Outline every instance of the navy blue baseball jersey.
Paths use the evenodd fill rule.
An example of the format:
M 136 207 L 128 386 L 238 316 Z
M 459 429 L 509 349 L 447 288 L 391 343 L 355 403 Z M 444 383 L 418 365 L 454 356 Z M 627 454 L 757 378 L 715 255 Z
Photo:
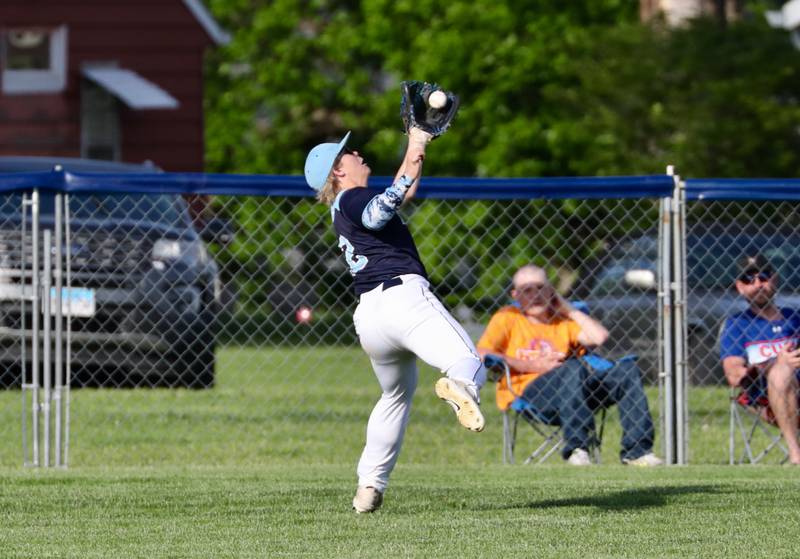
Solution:
M 401 201 L 406 189 L 394 185 L 385 191 L 371 188 L 352 188 L 339 193 L 331 207 L 331 215 L 338 240 L 338 246 L 342 251 L 354 280 L 354 288 L 357 295 L 367 292 L 387 280 L 403 274 L 417 274 L 427 279 L 427 275 L 408 227 L 394 211 Z M 386 205 L 384 201 L 396 192 L 397 204 Z
M 766 362 L 776 357 L 784 347 L 797 345 L 800 337 L 800 313 L 792 309 L 780 308 L 782 319 L 770 321 L 756 315 L 749 309 L 734 315 L 726 320 L 720 339 L 720 351 L 722 359 L 732 356 L 743 357 L 749 365 L 755 365 Z

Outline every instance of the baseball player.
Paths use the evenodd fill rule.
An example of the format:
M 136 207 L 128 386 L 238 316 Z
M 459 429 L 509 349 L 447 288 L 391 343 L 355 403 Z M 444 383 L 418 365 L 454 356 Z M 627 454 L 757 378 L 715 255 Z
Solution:
M 352 318 L 361 344 L 369 357 L 383 393 L 372 411 L 367 428 L 366 443 L 357 468 L 358 484 L 352 507 L 359 513 L 373 512 L 380 507 L 390 474 L 397 460 L 408 421 L 412 397 L 418 381 L 417 356 L 446 374 L 435 383 L 435 393 L 453 407 L 460 423 L 469 430 L 480 431 L 484 428 L 484 419 L 479 407 L 479 391 L 487 376 L 474 345 L 467 334 L 430 290 L 426 272 L 408 228 L 396 213 L 401 205 L 413 196 L 418 186 L 426 147 L 432 135 L 418 128 L 410 128 L 406 154 L 392 185 L 384 190 L 369 188 L 367 184 L 371 170 L 359 153 L 347 148 L 349 132 L 337 143 L 322 143 L 308 153 L 305 165 L 305 178 L 320 200 L 329 205 L 338 243 L 353 277 L 353 287 L 360 300 Z

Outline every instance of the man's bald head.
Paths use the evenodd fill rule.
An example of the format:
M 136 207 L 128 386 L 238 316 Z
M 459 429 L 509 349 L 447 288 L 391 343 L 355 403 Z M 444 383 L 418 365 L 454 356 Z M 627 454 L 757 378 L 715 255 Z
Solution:
M 547 283 L 547 278 L 545 270 L 532 264 L 528 264 L 520 268 L 514 275 L 512 280 L 513 288 L 517 289 L 525 285 L 533 283 L 536 284 L 543 285 Z

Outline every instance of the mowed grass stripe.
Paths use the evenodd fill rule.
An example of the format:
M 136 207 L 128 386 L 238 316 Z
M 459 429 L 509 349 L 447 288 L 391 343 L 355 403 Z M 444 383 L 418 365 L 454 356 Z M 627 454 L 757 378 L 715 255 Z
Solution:
M 355 479 L 348 467 L 298 465 L 249 468 L 86 469 L 80 472 L 0 472 L 0 544 L 3 556 L 118 557 L 445 557 L 453 555 L 455 546 L 463 557 L 537 556 L 553 557 L 792 557 L 796 552 L 795 535 L 800 527 L 800 474 L 791 467 L 738 468 L 696 467 L 641 471 L 613 465 L 581 470 L 557 466 L 534 468 L 492 466 L 486 467 L 399 466 L 382 510 L 374 515 L 356 515 L 348 509 Z
M 70 463 L 73 468 L 108 466 L 234 465 L 289 464 L 354 464 L 361 450 L 368 416 L 380 393 L 365 354 L 357 347 L 264 348 L 228 348 L 218 351 L 218 386 L 208 391 L 155 389 L 118 390 L 110 389 L 72 390 L 72 430 L 70 444 Z M 433 393 L 433 385 L 440 373 L 421 364 L 419 387 L 414 401 L 401 464 L 495 464 L 501 459 L 502 417 L 494 404 L 493 385 L 486 386 L 483 396 L 487 427 L 482 434 L 467 433 L 457 425 L 449 408 L 441 403 Z M 691 389 L 690 458 L 695 463 L 724 463 L 727 459 L 728 431 L 728 395 L 726 389 L 701 387 Z M 21 396 L 19 391 L 0 391 L 0 467 L 21 466 Z M 618 463 L 620 432 L 616 409 L 609 411 L 604 439 L 603 462 Z M 657 388 L 648 388 L 651 409 L 658 424 Z M 532 448 L 523 436 L 519 449 L 520 454 Z

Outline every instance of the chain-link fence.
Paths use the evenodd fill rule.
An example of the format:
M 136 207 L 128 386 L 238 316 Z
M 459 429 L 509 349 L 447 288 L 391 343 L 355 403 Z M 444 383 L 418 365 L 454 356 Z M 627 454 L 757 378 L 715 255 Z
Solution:
M 300 444 L 321 460 L 351 462 L 363 440 L 363 425 L 379 390 L 351 325 L 356 300 L 331 226 L 329 209 L 313 200 L 296 177 L 275 178 L 266 184 L 234 177 L 143 175 L 134 177 L 66 174 L 70 193 L 58 196 L 46 189 L 39 192 L 40 229 L 57 228 L 56 207 L 62 207 L 65 229 L 50 251 L 62 251 L 70 287 L 63 291 L 64 330 L 68 336 L 71 383 L 73 404 L 73 453 L 79 463 L 205 463 L 261 461 L 265 454 L 289 460 Z M 656 453 L 661 451 L 659 288 L 662 283 L 663 199 L 673 193 L 671 177 L 490 182 L 428 179 L 417 199 L 400 212 L 412 231 L 436 293 L 476 342 L 495 311 L 514 302 L 510 296 L 511 277 L 517 268 L 530 262 L 545 269 L 550 281 L 566 299 L 587 305 L 589 314 L 609 329 L 609 339 L 595 354 L 612 360 L 635 354 L 638 358 L 637 380 L 656 426 Z M 7 195 L 0 235 L 6 269 L 31 270 L 21 257 L 30 249 L 30 232 L 20 229 L 20 195 Z M 17 338 L 3 355 L 3 385 L 19 386 L 18 366 L 28 361 Z M 28 330 L 34 314 L 9 298 L 5 320 L 10 340 Z M 616 460 L 623 434 L 615 411 L 606 422 L 603 449 L 608 461 Z M 500 460 L 500 429 L 482 438 L 473 460 Z M 155 458 L 147 454 L 148 434 L 171 441 L 168 455 Z M 492 386 L 487 386 L 483 398 L 490 422 L 500 423 Z M 206 433 L 225 431 L 225 445 L 201 445 Z M 452 416 L 443 413 L 423 419 L 426 425 L 452 425 Z M 166 388 L 202 389 L 169 391 L 167 410 L 156 407 Z M 83 437 L 92 436 L 93 454 L 81 454 Z M 540 349 L 547 346 L 547 339 L 530 342 Z M 349 427 L 329 434 L 331 424 Z M 598 394 L 585 396 L 599 406 Z
M 779 308 L 800 309 L 800 251 L 800 215 L 797 202 L 798 185 L 795 181 L 743 180 L 727 180 L 706 181 L 687 181 L 690 200 L 686 209 L 687 316 L 689 372 L 689 460 L 719 462 L 729 460 L 729 448 L 718 444 L 721 432 L 728 434 L 736 447 L 732 460 L 741 460 L 744 446 L 740 432 L 731 415 L 730 402 L 740 394 L 740 388 L 731 390 L 722 369 L 720 339 L 726 320 L 746 311 L 750 305 L 747 299 L 737 291 L 735 283 L 743 271 L 739 261 L 745 256 L 763 255 L 776 273 L 776 303 Z M 747 345 L 770 344 L 798 334 L 787 330 L 792 325 L 774 321 L 769 327 L 769 334 L 751 330 L 760 320 L 746 313 L 737 323 L 736 345 L 744 351 Z M 754 446 L 765 449 L 771 439 L 754 429 Z M 785 455 L 775 448 L 766 461 L 785 461 Z
M 68 175 L 69 193 L 57 194 L 58 173 L 4 175 L 7 193 L 0 204 L 0 288 L 3 311 L 0 381 L 11 399 L 23 385 L 23 422 L 7 400 L 3 437 L 17 441 L 37 427 L 36 414 L 50 413 L 49 429 L 55 430 L 74 387 L 73 448 L 79 463 L 204 463 L 261 461 L 266 456 L 291 461 L 299 445 L 322 461 L 351 461 L 363 441 L 363 426 L 378 388 L 351 324 L 356 301 L 330 222 L 329 209 L 309 198 L 299 177 L 249 178 L 142 174 L 134 180 L 124 175 Z M 633 355 L 656 430 L 656 450 L 673 460 L 707 464 L 728 461 L 730 441 L 742 446 L 731 413 L 731 392 L 721 368 L 719 337 L 725 319 L 749 306 L 734 286 L 740 256 L 758 251 L 770 261 L 779 278 L 778 306 L 799 308 L 797 186 L 789 182 L 687 181 L 688 203 L 673 194 L 671 177 L 659 177 L 654 187 L 641 178 L 534 181 L 492 181 L 428 180 L 417 199 L 400 212 L 411 228 L 436 293 L 476 342 L 497 310 L 516 304 L 510 293 L 512 272 L 528 262 L 542 267 L 558 292 L 608 329 L 608 340 L 593 354 L 613 361 Z M 491 385 L 483 393 L 491 432 L 464 452 L 474 461 L 498 460 L 501 452 L 500 416 Z M 613 409 L 604 430 L 603 459 L 616 460 L 624 430 Z M 168 440 L 169 454 L 156 457 L 142 451 L 151 439 Z M 424 417 L 425 426 L 452 424 L 452 417 L 443 413 Z M 547 339 L 529 340 L 528 356 L 546 351 Z M 221 433 L 226 444 L 203 445 L 208 433 Z M 767 459 L 783 460 L 777 446 Z M 28 458 L 45 449 L 25 448 Z M 595 393 L 584 397 L 599 407 Z

